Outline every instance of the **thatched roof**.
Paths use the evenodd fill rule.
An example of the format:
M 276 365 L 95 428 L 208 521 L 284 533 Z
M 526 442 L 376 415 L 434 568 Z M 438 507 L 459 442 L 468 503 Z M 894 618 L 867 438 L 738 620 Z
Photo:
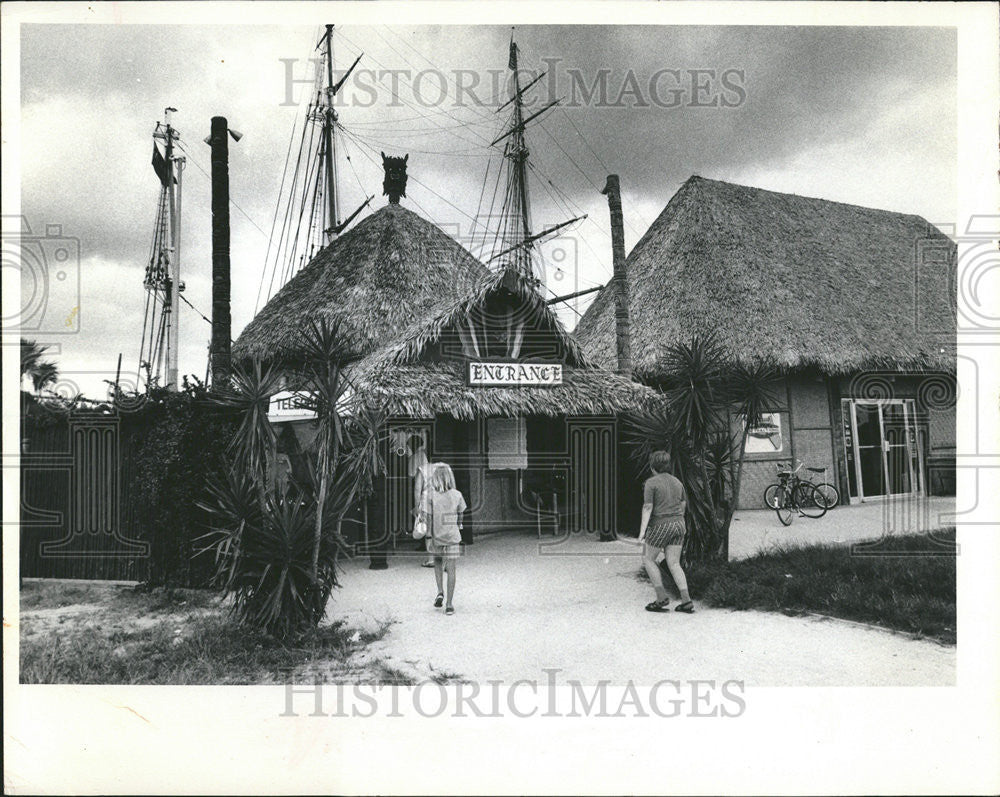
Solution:
M 666 345 L 713 331 L 734 358 L 744 361 L 762 357 L 785 369 L 815 367 L 832 374 L 872 368 L 912 369 L 954 368 L 955 300 L 955 244 L 921 217 L 751 188 L 694 176 L 685 182 L 627 257 L 633 364 L 638 376 L 655 376 Z M 614 296 L 605 287 L 581 319 L 575 333 L 587 355 L 608 368 L 615 364 Z
M 389 204 L 365 219 L 324 249 L 274 296 L 245 329 L 233 346 L 233 358 L 270 360 L 295 359 L 297 343 L 306 324 L 321 317 L 337 323 L 345 336 L 356 342 L 359 354 L 366 354 L 398 335 L 400 330 L 465 296 L 488 270 L 478 260 L 438 227 L 399 205 Z
M 592 367 L 537 291 L 524 279 L 509 271 L 484 276 L 468 295 L 402 332 L 398 337 L 351 368 L 350 377 L 358 402 L 392 416 L 427 417 L 444 414 L 463 419 L 491 416 L 548 415 L 607 415 L 640 410 L 657 401 L 657 394 L 651 389 L 606 370 Z M 527 311 L 531 326 L 538 335 L 551 336 L 561 350 L 563 385 L 544 387 L 474 387 L 467 384 L 467 360 L 461 357 L 443 357 L 430 349 L 446 333 L 497 296 Z
M 429 345 L 439 340 L 443 332 L 470 316 L 475 307 L 484 305 L 492 295 L 505 294 L 521 312 L 532 317 L 534 333 L 550 335 L 557 341 L 567 364 L 586 367 L 590 366 L 578 342 L 566 330 L 539 293 L 529 281 L 512 269 L 487 273 L 478 279 L 468 292 L 458 300 L 442 301 L 427 314 L 402 331 L 398 337 L 378 353 L 378 360 L 401 364 L 417 360 Z

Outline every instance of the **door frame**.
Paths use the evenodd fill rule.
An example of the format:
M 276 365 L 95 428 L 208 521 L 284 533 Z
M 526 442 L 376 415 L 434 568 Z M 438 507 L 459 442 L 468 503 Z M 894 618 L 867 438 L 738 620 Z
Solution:
M 915 398 L 901 398 L 871 399 L 844 397 L 848 402 L 851 426 L 853 452 L 848 452 L 846 439 L 844 442 L 845 457 L 853 459 L 858 496 L 849 497 L 850 503 L 858 503 L 884 500 L 888 498 L 904 495 L 922 495 L 925 490 L 925 476 L 922 447 L 919 440 L 919 428 L 916 421 Z M 880 427 L 882 474 L 886 492 L 882 494 L 865 496 L 861 470 L 860 445 L 858 435 L 856 409 L 858 405 L 877 406 Z M 904 493 L 889 493 L 890 479 L 888 449 L 885 432 L 885 421 L 883 409 L 886 405 L 900 405 L 903 409 L 905 447 L 907 451 L 906 461 L 911 485 L 918 487 Z M 914 468 L 913 448 L 916 448 L 916 468 Z

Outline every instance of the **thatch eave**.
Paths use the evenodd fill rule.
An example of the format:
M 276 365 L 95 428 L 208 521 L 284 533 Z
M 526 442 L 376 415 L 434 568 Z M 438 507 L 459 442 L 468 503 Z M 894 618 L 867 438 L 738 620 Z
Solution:
M 655 390 L 601 369 L 564 367 L 562 385 L 543 387 L 474 387 L 467 384 L 463 363 L 455 361 L 434 363 L 424 362 L 405 365 L 385 363 L 360 369 L 351 376 L 356 401 L 365 409 L 385 414 L 417 418 L 431 418 L 442 414 L 464 420 L 486 417 L 605 415 L 644 411 L 663 399 Z

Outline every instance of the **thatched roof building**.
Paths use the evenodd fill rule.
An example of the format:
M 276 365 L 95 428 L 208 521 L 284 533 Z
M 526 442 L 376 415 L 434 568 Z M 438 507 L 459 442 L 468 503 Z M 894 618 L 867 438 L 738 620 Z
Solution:
M 368 407 L 390 414 L 426 419 L 442 413 L 465 421 L 480 417 L 538 415 L 612 415 L 644 407 L 657 399 L 654 390 L 597 367 L 589 361 L 534 288 L 513 271 L 484 274 L 465 296 L 432 312 L 367 357 L 351 370 L 358 397 Z M 520 356 L 562 362 L 562 384 L 542 387 L 481 387 L 468 384 L 466 373 L 470 343 L 486 359 L 509 356 L 510 339 L 503 331 L 505 319 L 524 325 Z M 467 334 L 465 325 L 471 325 L 473 343 Z M 517 312 L 504 315 L 512 307 Z
M 233 359 L 258 359 L 276 361 L 295 357 L 298 340 L 306 323 L 324 316 L 357 342 L 358 354 L 367 354 L 434 309 L 461 299 L 488 270 L 476 258 L 437 226 L 397 204 L 388 204 L 363 220 L 323 250 L 277 293 L 248 325 L 233 346 Z
M 355 397 L 359 404 L 391 414 L 426 419 L 440 414 L 466 420 L 478 417 L 536 415 L 612 415 L 642 406 L 656 395 L 648 388 L 598 368 L 588 360 L 533 286 L 513 272 L 492 272 L 440 228 L 398 205 L 388 204 L 324 249 L 263 308 L 233 345 L 234 359 L 256 358 L 288 366 L 293 385 L 302 333 L 311 320 L 326 316 L 353 343 L 358 359 L 349 369 Z M 470 358 L 525 360 L 532 359 L 562 363 L 563 384 L 547 386 L 485 387 L 469 385 L 466 372 Z
M 745 361 L 763 357 L 786 369 L 815 367 L 831 375 L 872 368 L 913 369 L 954 368 L 953 350 L 943 342 L 955 331 L 955 243 L 921 217 L 747 187 L 694 176 L 685 182 L 627 257 L 632 353 L 635 373 L 641 377 L 655 376 L 662 353 L 669 343 L 714 331 L 733 357 Z M 586 354 L 608 368 L 615 367 L 614 296 L 609 288 L 603 289 L 579 323 L 575 334 Z

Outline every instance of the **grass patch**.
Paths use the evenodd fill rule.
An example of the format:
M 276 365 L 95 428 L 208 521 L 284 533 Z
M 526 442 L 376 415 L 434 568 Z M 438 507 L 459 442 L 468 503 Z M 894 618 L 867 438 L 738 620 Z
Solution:
M 99 603 L 105 600 L 114 587 L 102 584 L 84 584 L 57 582 L 25 581 L 20 590 L 20 610 L 50 609 L 61 608 L 79 604 Z
M 120 585 L 97 581 L 90 583 L 55 581 L 28 581 L 23 583 L 20 592 L 20 611 L 27 611 L 64 608 L 79 605 L 98 604 L 109 609 L 126 611 L 135 610 L 147 613 L 175 612 L 187 609 L 203 609 L 219 606 L 219 595 L 215 591 L 204 589 L 158 588 L 150 589 L 144 585 L 132 586 Z
M 748 559 L 725 563 L 694 564 L 687 572 L 693 591 L 706 605 L 743 610 L 752 609 L 792 614 L 811 612 L 880 626 L 951 644 L 956 643 L 956 558 L 953 551 L 956 531 L 952 527 L 927 534 L 902 535 L 879 541 L 877 545 L 843 546 L 817 545 L 777 548 Z
M 163 589 L 144 591 L 101 584 L 82 585 L 53 582 L 25 583 L 21 596 L 20 682 L 25 683 L 231 685 L 287 683 L 305 672 L 328 683 L 366 681 L 404 683 L 407 677 L 376 661 L 358 666 L 355 659 L 368 645 L 384 637 L 392 623 L 385 621 L 372 631 L 356 631 L 339 622 L 325 625 L 292 647 L 231 622 L 217 594 L 206 590 Z M 45 618 L 46 611 L 67 608 L 67 613 Z M 78 604 L 87 611 L 73 611 Z

